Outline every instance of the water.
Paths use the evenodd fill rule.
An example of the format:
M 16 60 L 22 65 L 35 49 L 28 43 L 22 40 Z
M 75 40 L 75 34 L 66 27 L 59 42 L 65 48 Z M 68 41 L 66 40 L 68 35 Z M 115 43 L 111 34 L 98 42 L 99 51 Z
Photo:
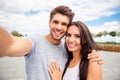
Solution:
M 25 68 L 25 64 L 24 57 L 2 57 L 4 58 L 0 58 L 0 80 L 26 80 Z
M 103 80 L 120 80 L 120 61 L 119 63 L 120 59 L 120 52 L 110 52 L 106 51 L 105 53 L 105 51 L 101 51 L 101 52 L 103 55 L 104 59 L 104 63 L 102 67 L 103 67 Z
M 0 58 L 0 80 L 26 80 L 25 68 L 25 64 L 24 57 L 2 57 L 4 58 Z M 104 64 L 102 65 L 103 69 L 103 80 L 120 80 L 120 62 L 119 64 L 120 58 L 120 52 L 112 52 L 104 51 L 100 51 L 102 54 L 104 58 Z

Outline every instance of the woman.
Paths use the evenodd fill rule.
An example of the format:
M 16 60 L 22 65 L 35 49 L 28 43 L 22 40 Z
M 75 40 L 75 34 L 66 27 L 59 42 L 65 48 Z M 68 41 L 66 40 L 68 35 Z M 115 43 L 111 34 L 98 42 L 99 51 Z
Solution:
M 65 68 L 62 75 L 62 72 L 55 62 L 52 62 L 49 68 L 49 70 L 48 70 L 51 76 L 52 80 L 102 80 L 102 69 L 101 65 L 97 64 L 97 62 L 93 62 L 91 59 L 87 59 L 87 56 L 89 52 L 90 54 L 93 50 L 97 50 L 97 46 L 92 37 L 89 30 L 85 24 L 79 21 L 75 21 L 77 22 L 72 22 L 69 27 L 67 31 L 66 37 L 65 39 L 66 43 L 65 43 L 68 53 L 68 60 L 66 64 Z M 96 53 L 97 55 L 97 52 L 93 52 Z

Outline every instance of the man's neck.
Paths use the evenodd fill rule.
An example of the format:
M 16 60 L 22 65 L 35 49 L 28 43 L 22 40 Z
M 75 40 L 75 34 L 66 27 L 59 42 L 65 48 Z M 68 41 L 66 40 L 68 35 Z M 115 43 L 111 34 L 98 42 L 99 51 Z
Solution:
M 59 45 L 61 43 L 60 39 L 59 41 L 52 38 L 50 34 L 48 34 L 47 33 L 46 38 L 51 44 L 55 45 Z

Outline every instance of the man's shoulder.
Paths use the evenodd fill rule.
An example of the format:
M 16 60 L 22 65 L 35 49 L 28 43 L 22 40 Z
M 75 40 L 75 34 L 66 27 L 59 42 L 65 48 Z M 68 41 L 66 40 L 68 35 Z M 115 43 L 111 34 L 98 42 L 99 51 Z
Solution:
M 44 35 L 36 34 L 30 34 L 25 37 L 31 41 L 31 42 L 35 44 L 36 43 L 43 41 L 44 41 L 45 36 Z
M 41 38 L 46 37 L 44 35 L 40 35 L 40 34 L 35 33 L 33 34 L 28 34 L 26 37 L 35 39 L 33 38 L 37 39 L 35 38 Z

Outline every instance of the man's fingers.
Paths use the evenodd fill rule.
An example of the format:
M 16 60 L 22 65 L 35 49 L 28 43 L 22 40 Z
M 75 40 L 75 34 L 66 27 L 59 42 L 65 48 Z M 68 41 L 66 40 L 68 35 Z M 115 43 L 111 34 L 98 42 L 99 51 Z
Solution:
M 99 52 L 93 51 L 91 52 L 93 53 L 88 54 L 88 59 L 90 59 L 94 62 L 97 62 L 99 64 L 103 64 L 103 57 Z
M 101 57 L 103 56 L 99 53 L 95 51 L 93 52 L 88 54 L 88 59 L 96 58 Z
M 102 61 L 99 61 L 98 64 L 102 65 L 104 63 L 103 59 Z

